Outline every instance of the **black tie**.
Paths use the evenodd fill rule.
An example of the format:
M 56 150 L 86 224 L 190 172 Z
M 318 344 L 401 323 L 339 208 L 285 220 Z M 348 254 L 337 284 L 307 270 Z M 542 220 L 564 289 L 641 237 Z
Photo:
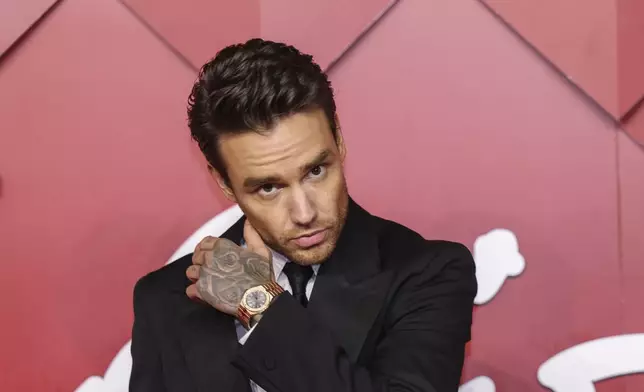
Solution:
M 287 277 L 291 287 L 293 296 L 303 307 L 307 307 L 308 301 L 306 294 L 306 285 L 313 274 L 313 270 L 311 266 L 302 266 L 293 262 L 289 262 L 284 266 L 283 271 Z

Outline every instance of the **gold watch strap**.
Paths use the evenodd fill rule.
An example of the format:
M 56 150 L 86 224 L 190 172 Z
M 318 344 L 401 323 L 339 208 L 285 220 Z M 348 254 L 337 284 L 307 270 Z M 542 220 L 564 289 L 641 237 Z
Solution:
M 270 282 L 263 285 L 262 286 L 274 297 L 272 298 L 276 297 L 284 292 L 284 289 L 278 284 L 274 281 L 270 281 Z

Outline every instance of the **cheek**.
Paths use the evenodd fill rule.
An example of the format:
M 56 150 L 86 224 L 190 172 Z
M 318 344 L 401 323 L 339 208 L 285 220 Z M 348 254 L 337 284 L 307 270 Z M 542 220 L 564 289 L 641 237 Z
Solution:
M 270 219 L 263 222 L 265 231 L 266 238 L 276 242 L 282 237 L 284 232 L 284 228 L 282 222 L 275 219 Z
M 266 205 L 248 200 L 244 205 L 240 200 L 240 206 L 251 223 L 260 234 L 264 238 L 268 240 L 275 240 L 280 238 L 284 230 L 284 213 L 282 212 L 282 208 L 279 204 L 273 205 Z
M 330 173 L 330 176 L 324 181 L 314 188 L 314 193 L 319 213 L 325 216 L 335 216 L 339 208 L 339 204 L 345 193 L 344 181 L 341 172 L 337 171 L 334 173 Z

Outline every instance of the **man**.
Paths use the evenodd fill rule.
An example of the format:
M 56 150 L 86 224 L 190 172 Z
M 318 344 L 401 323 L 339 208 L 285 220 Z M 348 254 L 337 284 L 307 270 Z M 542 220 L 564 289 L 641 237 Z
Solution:
M 339 125 L 331 84 L 311 57 L 283 44 L 256 39 L 226 48 L 203 67 L 191 93 L 188 113 L 191 133 L 208 161 L 211 173 L 226 196 L 240 205 L 245 216 L 219 238 L 206 237 L 193 253 L 139 280 L 134 291 L 133 363 L 130 391 L 319 392 L 410 392 L 457 391 L 467 342 L 470 338 L 473 301 L 477 289 L 473 260 L 467 248 L 457 243 L 428 240 L 401 225 L 370 215 L 349 197 L 343 171 L 346 149 Z

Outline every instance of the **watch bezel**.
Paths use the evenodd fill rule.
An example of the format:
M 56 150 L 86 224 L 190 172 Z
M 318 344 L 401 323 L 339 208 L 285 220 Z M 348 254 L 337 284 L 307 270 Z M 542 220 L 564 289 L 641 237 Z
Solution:
M 269 306 L 272 300 L 273 296 L 265 287 L 261 286 L 257 286 L 250 288 L 246 291 L 242 297 L 241 304 L 246 311 L 252 315 L 264 312 Z M 263 292 L 266 297 L 265 303 L 260 307 L 256 308 L 252 308 L 248 306 L 246 301 L 248 296 L 252 293 L 256 293 L 257 292 Z

